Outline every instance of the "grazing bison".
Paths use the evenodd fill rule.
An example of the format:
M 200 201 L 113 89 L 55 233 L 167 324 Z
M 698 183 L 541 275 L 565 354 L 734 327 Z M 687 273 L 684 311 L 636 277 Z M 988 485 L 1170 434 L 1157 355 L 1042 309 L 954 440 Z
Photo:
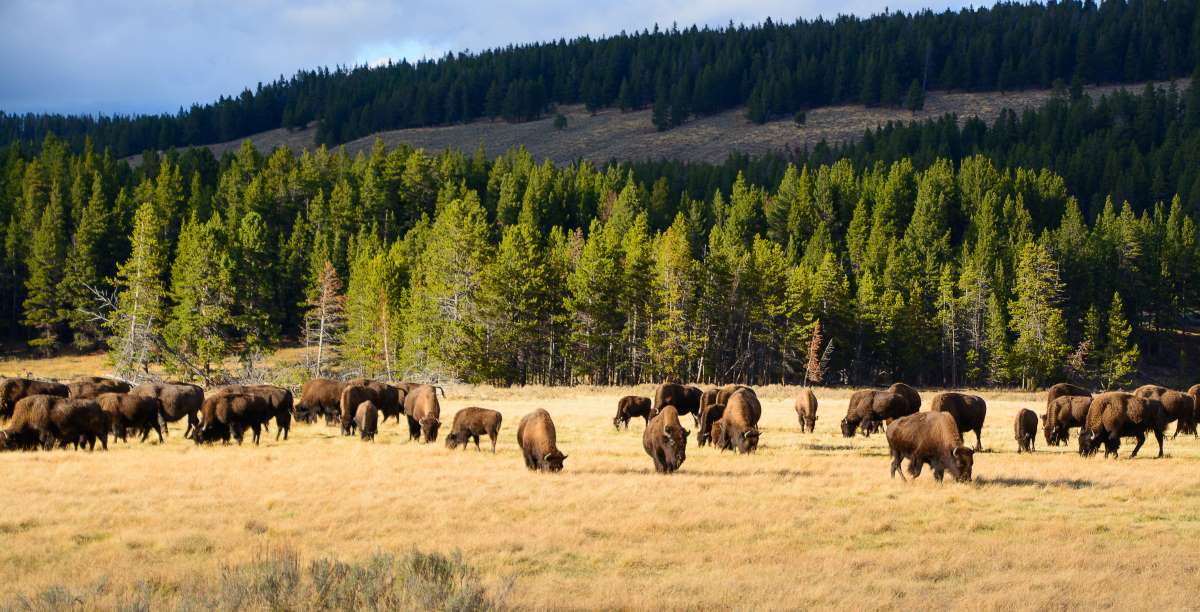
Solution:
M 649 421 L 643 433 L 643 446 L 654 462 L 655 470 L 660 473 L 671 473 L 679 469 L 686 458 L 687 438 L 690 432 L 683 428 L 679 421 L 679 414 L 673 406 L 668 405 Z
M 719 388 L 711 388 L 703 391 L 701 395 L 700 406 L 701 413 L 707 407 L 716 404 L 718 395 L 720 390 Z
M 713 426 L 723 417 L 725 409 L 724 404 L 712 404 L 702 409 L 698 425 L 697 440 L 697 445 L 701 447 L 712 441 L 715 445 L 717 438 L 712 437 Z
M 302 387 L 300 401 L 296 408 L 297 415 L 300 420 L 307 422 L 315 422 L 318 416 L 323 416 L 327 425 L 331 425 L 335 416 L 340 415 L 341 411 L 340 398 L 345 383 L 327 378 L 314 378 L 307 381 Z
M 720 420 L 722 424 L 720 437 L 712 441 L 721 450 L 731 449 L 738 453 L 751 453 L 756 450 L 761 434 L 757 426 L 761 413 L 761 405 L 755 393 L 748 389 L 741 389 L 730 395 Z
M 870 432 L 876 431 L 879 423 L 888 422 L 916 412 L 908 399 L 896 392 L 872 390 L 860 390 L 851 395 L 846 417 L 841 421 L 841 430 L 844 437 L 853 437 L 860 426 L 864 436 L 869 436 Z
M 363 378 L 358 378 L 347 381 L 347 385 L 359 385 L 369 387 L 375 394 L 375 399 L 373 400 L 382 416 L 382 421 L 386 422 L 387 418 L 392 417 L 399 423 L 400 417 L 403 413 L 403 402 L 406 391 L 399 387 L 384 382 Z
M 563 470 L 563 462 L 568 456 L 559 451 L 556 444 L 556 430 L 550 414 L 543 409 L 538 409 L 523 417 L 518 426 L 517 435 L 517 443 L 521 450 L 526 465 L 529 470 L 557 472 Z
M 366 385 L 346 384 L 342 389 L 339 404 L 341 432 L 343 436 L 349 436 L 354 434 L 356 426 L 355 417 L 358 406 L 362 403 L 368 401 L 374 403 L 378 400 L 375 391 Z
M 934 412 L 946 412 L 953 416 L 961 432 L 974 431 L 977 441 L 975 451 L 982 450 L 981 439 L 981 434 L 987 410 L 986 403 L 980 396 L 951 392 L 945 392 L 937 394 L 932 400 L 930 410 Z
M 373 441 L 378 429 L 379 415 L 379 410 L 372 401 L 368 400 L 362 402 L 357 406 L 354 421 L 359 431 L 362 441 Z
M 730 397 L 734 393 L 743 389 L 754 391 L 749 387 L 739 384 L 727 384 L 717 389 L 714 403 L 727 405 Z
M 887 391 L 899 394 L 909 403 L 909 410 L 908 414 L 916 413 L 920 410 L 922 402 L 920 395 L 913 387 L 901 382 L 897 382 L 888 387 Z
M 1018 444 L 1018 454 L 1022 452 L 1034 452 L 1038 418 L 1035 412 L 1026 408 L 1020 410 L 1016 416 L 1014 424 L 1014 429 L 1015 439 Z
M 234 393 L 226 393 L 206 398 L 202 404 L 200 421 L 194 431 L 192 437 L 197 444 L 210 443 L 218 439 L 228 442 L 231 435 L 241 446 L 246 428 L 252 429 L 254 444 L 259 444 L 262 425 L 275 415 L 267 399 L 257 395 Z
M 62 399 L 54 402 L 50 412 L 52 430 L 61 448 L 71 443 L 76 449 L 86 446 L 89 451 L 94 449 L 96 441 L 99 440 L 103 449 L 107 451 L 107 439 L 110 426 L 109 418 L 96 401 L 89 399 Z
M 69 393 L 68 387 L 60 383 L 22 378 L 13 377 L 0 379 L 0 418 L 8 418 L 12 416 L 16 403 L 22 398 L 34 395 L 46 395 L 62 397 L 68 397 Z
M 662 383 L 656 389 L 651 415 L 654 415 L 664 407 L 668 405 L 675 406 L 679 414 L 691 414 L 698 421 L 700 409 L 700 403 L 703 391 L 696 387 L 672 383 Z
M 94 399 L 103 393 L 129 393 L 132 387 L 126 382 L 100 377 L 84 377 L 67 384 L 68 396 L 74 399 Z
M 901 463 L 906 457 L 909 461 L 908 472 L 914 478 L 918 478 L 924 465 L 929 464 L 933 470 L 935 480 L 942 482 L 944 471 L 948 470 L 957 481 L 966 482 L 972 480 L 973 450 L 963 444 L 962 435 L 953 417 L 948 413 L 931 411 L 907 416 L 896 420 L 887 427 L 886 434 L 891 456 L 890 472 L 892 477 L 899 473 L 904 481 Z
M 480 439 L 484 434 L 490 438 L 493 454 L 495 453 L 499 430 L 502 422 L 502 415 L 498 411 L 476 407 L 467 407 L 457 412 L 453 420 L 451 430 L 446 437 L 446 447 L 452 450 L 461 445 L 465 451 L 468 443 L 473 440 L 478 452 L 480 449 Z
M 25 396 L 16 402 L 6 429 L 0 432 L 0 448 L 7 450 L 34 450 L 43 445 L 49 445 L 54 436 L 50 416 L 51 411 L 55 403 L 62 400 L 61 397 L 42 394 Z
M 185 431 L 185 437 L 190 436 L 197 423 L 197 415 L 204 401 L 204 392 L 202 388 L 191 383 L 169 382 L 167 383 L 145 383 L 138 385 L 131 390 L 130 394 L 139 397 L 147 397 L 154 398 L 159 400 L 164 433 L 169 434 L 167 423 L 175 422 L 187 417 L 187 427 Z
M 405 394 L 405 413 L 408 419 L 410 435 L 410 439 L 419 439 L 424 443 L 431 443 L 436 441 L 440 424 L 440 405 L 437 398 L 436 387 L 429 385 L 417 385 Z
M 1166 417 L 1161 403 L 1156 400 L 1141 398 L 1126 392 L 1107 392 L 1096 396 L 1091 401 L 1084 427 L 1079 436 L 1079 452 L 1081 456 L 1092 456 L 1102 443 L 1105 447 L 1105 457 L 1118 457 L 1121 437 L 1135 437 L 1138 441 L 1130 456 L 1135 457 L 1145 441 L 1146 430 L 1153 432 L 1159 446 L 1158 458 L 1163 456 L 1163 435 L 1166 425 Z
M 1048 445 L 1058 445 L 1067 443 L 1071 428 L 1085 426 L 1087 413 L 1092 400 L 1091 396 L 1059 396 L 1049 403 L 1043 419 L 1044 435 Z
M 151 430 L 157 433 L 160 443 L 164 442 L 159 419 L 161 407 L 159 400 L 155 398 L 134 396 L 124 393 L 104 393 L 96 397 L 95 401 L 108 416 L 114 441 L 118 438 L 127 442 L 127 431 L 131 429 L 141 433 L 141 441 L 145 442 Z
M 1051 386 L 1047 391 L 1047 406 L 1051 402 L 1060 397 L 1086 397 L 1090 398 L 1092 394 L 1089 390 L 1079 386 L 1067 383 L 1058 383 Z
M 284 440 L 288 440 L 293 413 L 293 393 L 288 389 L 272 385 L 260 384 L 256 385 L 229 385 L 219 388 L 209 395 L 225 393 L 236 393 L 256 395 L 265 398 L 271 407 L 277 427 L 276 441 L 282 436 Z
M 800 427 L 802 433 L 806 431 L 811 433 L 815 431 L 815 423 L 817 419 L 817 413 L 818 403 L 814 393 L 810 388 L 802 388 L 798 394 L 795 401 L 795 407 Z
M 613 420 L 614 427 L 619 430 L 623 424 L 627 431 L 629 422 L 634 417 L 643 417 L 648 425 L 650 418 L 650 414 L 652 401 L 651 398 L 636 396 L 625 396 L 620 399 L 618 403 L 616 415 Z
M 1190 395 L 1159 386 L 1153 385 L 1145 385 L 1134 390 L 1134 395 L 1146 399 L 1157 400 L 1162 404 L 1167 424 L 1177 422 L 1176 430 L 1172 438 L 1177 437 L 1180 433 L 1196 435 L 1196 410 L 1193 399 Z

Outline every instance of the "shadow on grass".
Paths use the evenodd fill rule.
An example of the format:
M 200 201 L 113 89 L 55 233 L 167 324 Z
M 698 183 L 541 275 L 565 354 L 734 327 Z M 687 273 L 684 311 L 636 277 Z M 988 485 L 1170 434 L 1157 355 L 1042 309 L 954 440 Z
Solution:
M 1072 489 L 1084 489 L 1096 486 L 1094 481 L 1082 479 L 1052 479 L 1018 478 L 997 477 L 993 478 L 985 477 L 974 478 L 974 483 L 982 486 L 1015 487 L 1061 488 Z

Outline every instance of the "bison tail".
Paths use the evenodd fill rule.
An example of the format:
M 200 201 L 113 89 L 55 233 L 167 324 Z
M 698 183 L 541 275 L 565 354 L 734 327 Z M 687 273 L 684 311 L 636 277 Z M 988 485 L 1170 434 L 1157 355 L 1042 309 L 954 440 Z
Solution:
M 437 391 L 441 391 L 442 397 L 445 398 L 446 396 L 444 389 L 440 386 L 434 386 L 434 387 Z

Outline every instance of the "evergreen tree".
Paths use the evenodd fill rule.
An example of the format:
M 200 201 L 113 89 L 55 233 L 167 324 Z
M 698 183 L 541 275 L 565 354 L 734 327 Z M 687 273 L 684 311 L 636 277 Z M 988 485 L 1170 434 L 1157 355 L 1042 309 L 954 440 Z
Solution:
M 227 241 L 219 215 L 214 215 L 206 222 L 201 222 L 194 216 L 182 226 L 175 258 L 171 271 L 171 317 L 164 330 L 164 337 L 176 354 L 202 370 L 205 379 L 212 377 L 214 366 L 220 370 L 222 360 L 229 353 L 231 332 L 234 325 L 235 288 L 233 284 L 233 265 L 228 254 L 222 247 Z
M 44 354 L 49 354 L 57 346 L 59 329 L 65 320 L 64 305 L 60 291 L 65 254 L 64 210 L 60 190 L 55 184 L 50 191 L 48 206 L 44 209 L 30 241 L 30 251 L 27 261 L 28 277 L 24 284 L 27 292 L 24 302 L 24 324 L 38 332 L 38 337 L 30 341 L 30 346 L 37 348 Z
M 1136 372 L 1140 354 L 1138 346 L 1131 342 L 1132 329 L 1124 313 L 1124 305 L 1119 294 L 1114 293 L 1108 316 L 1108 327 L 1102 357 L 1099 382 L 1104 389 L 1117 388 L 1128 383 Z
M 1062 292 L 1057 266 L 1046 249 L 1037 243 L 1030 242 L 1022 249 L 1016 273 L 1015 300 L 1011 301 L 1009 307 L 1011 314 L 1010 328 L 1017 335 L 1012 350 L 1013 367 L 1023 386 L 1030 388 L 1047 381 L 1057 373 L 1067 352 L 1065 323 L 1058 305 Z
M 925 102 L 925 93 L 920 83 L 917 79 L 913 79 L 911 83 L 905 98 L 904 107 L 915 115 L 917 111 L 923 110 Z
M 108 211 L 103 189 L 103 181 L 99 172 L 94 172 L 90 197 L 83 209 L 66 257 L 64 274 L 58 292 L 64 298 L 65 316 L 73 332 L 73 343 L 77 348 L 86 349 L 94 346 L 100 341 L 102 332 L 95 317 L 89 313 L 96 308 L 96 292 L 103 289 L 101 270 L 102 242 L 107 236 Z
M 166 253 L 162 238 L 164 228 L 153 201 L 143 201 L 134 216 L 130 256 L 118 267 L 116 279 L 117 294 L 114 311 L 107 321 L 110 334 L 109 342 L 117 373 L 132 374 L 139 369 L 145 371 L 151 362 L 157 359 L 162 346 L 160 333 L 163 323 L 164 296 L 163 287 Z
M 327 365 L 336 361 L 336 350 L 345 321 L 345 297 L 342 293 L 342 283 L 332 263 L 325 259 L 320 265 L 320 270 L 314 275 L 314 282 L 309 291 L 304 326 L 305 344 L 309 351 L 308 363 L 311 363 L 312 377 L 320 377 L 324 375 Z

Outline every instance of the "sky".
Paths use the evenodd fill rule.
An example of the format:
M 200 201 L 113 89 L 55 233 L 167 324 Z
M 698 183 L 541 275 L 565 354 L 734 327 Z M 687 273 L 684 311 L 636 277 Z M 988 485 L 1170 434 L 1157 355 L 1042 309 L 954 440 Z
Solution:
M 0 111 L 119 114 L 173 112 L 196 102 L 204 103 L 304 69 L 380 63 L 388 60 L 434 58 L 453 52 L 587 35 L 595 37 L 654 27 L 724 26 L 730 22 L 752 24 L 768 18 L 788 23 L 798 18 L 835 17 L 839 14 L 870 15 L 884 11 L 944 10 L 968 5 L 960 0 L 758 0 L 739 2 L 716 0 L 600 0 L 550 2 L 543 0 L 500 2 L 445 0 L 0 0 Z

